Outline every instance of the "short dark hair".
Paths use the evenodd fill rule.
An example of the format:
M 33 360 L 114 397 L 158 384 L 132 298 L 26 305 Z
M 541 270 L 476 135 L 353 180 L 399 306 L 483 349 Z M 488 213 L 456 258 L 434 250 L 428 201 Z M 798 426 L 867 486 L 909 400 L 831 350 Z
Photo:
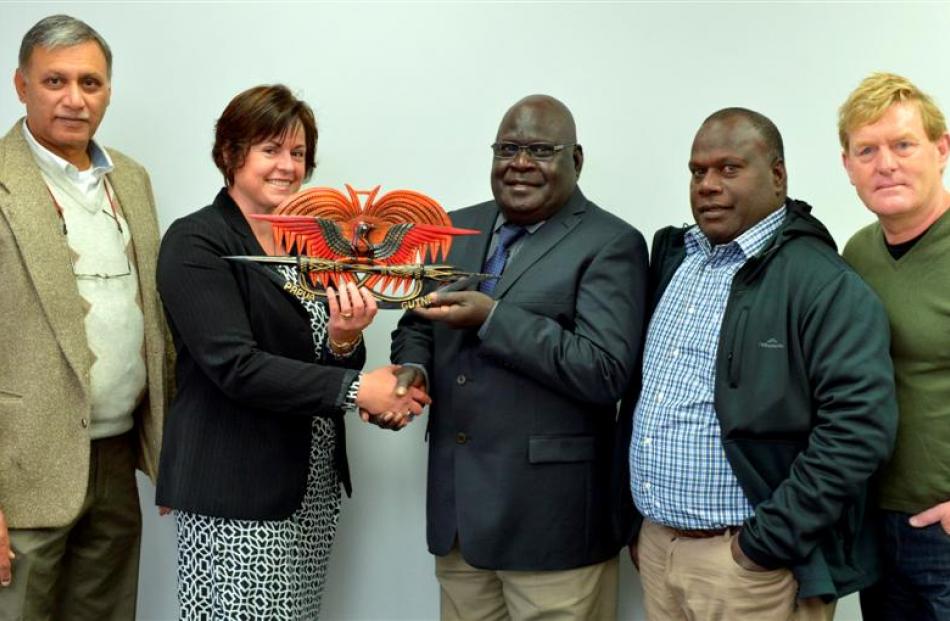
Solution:
M 772 161 L 784 161 L 784 147 L 781 135 L 774 123 L 767 116 L 752 110 L 740 107 L 730 107 L 716 111 L 704 121 L 703 125 L 717 121 L 728 121 L 736 119 L 744 119 L 757 131 L 764 143 Z
M 243 166 L 251 146 L 273 137 L 282 137 L 299 124 L 304 131 L 306 147 L 305 164 L 305 180 L 309 179 L 315 166 L 315 150 L 318 133 L 314 115 L 309 105 L 294 95 L 289 88 L 281 84 L 258 86 L 245 90 L 231 100 L 215 124 L 215 141 L 212 151 L 213 160 L 224 177 L 226 185 L 230 187 L 233 183 L 235 171 Z
M 35 24 L 24 36 L 21 42 L 18 59 L 20 72 L 26 71 L 33 49 L 38 46 L 50 49 L 62 47 L 69 47 L 91 41 L 97 42 L 104 55 L 107 66 L 107 74 L 111 79 L 112 63 L 112 55 L 110 47 L 99 33 L 85 22 L 67 15 L 59 14 L 46 17 Z

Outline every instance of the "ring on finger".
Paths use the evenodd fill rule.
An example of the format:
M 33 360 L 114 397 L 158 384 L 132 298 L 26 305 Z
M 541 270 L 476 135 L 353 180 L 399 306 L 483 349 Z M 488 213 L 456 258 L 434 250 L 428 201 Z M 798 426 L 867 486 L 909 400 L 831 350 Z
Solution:
M 345 319 L 352 319 L 353 317 L 353 313 L 351 312 L 347 312 L 340 315 Z

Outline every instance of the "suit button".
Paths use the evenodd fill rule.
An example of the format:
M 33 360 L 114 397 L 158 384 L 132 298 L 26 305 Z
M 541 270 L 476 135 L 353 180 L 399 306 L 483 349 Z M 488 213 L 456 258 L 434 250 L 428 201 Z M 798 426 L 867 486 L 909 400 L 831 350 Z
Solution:
M 468 442 L 468 438 L 467 434 L 463 432 L 459 432 L 456 436 L 456 443 L 460 445 L 466 444 Z
M 83 428 L 87 428 L 88 426 L 88 421 L 85 417 L 81 419 L 81 425 Z
M 467 377 L 463 374 L 459 374 L 456 379 L 457 384 L 461 386 L 462 385 L 464 385 L 467 381 Z

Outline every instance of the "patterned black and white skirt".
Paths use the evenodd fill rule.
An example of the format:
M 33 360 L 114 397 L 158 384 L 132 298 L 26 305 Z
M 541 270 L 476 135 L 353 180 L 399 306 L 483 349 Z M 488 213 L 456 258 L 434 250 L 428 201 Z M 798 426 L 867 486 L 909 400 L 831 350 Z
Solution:
M 329 557 L 339 518 L 341 502 L 338 475 L 334 464 L 335 430 L 331 419 L 314 416 L 307 486 L 301 506 L 288 519 L 272 521 L 248 521 L 208 516 L 181 511 L 176 512 L 178 535 L 178 574 L 180 619 L 188 621 L 310 621 L 318 619 Z M 303 303 L 310 315 L 315 350 L 320 358 L 326 333 L 327 315 L 322 303 L 308 300 Z M 289 282 L 296 278 L 296 269 L 282 266 L 281 273 Z
M 178 532 L 178 572 L 180 620 L 211 621 L 265 620 L 272 621 L 310 621 L 318 618 L 329 557 L 337 526 L 341 505 L 338 476 L 333 462 L 334 429 L 330 419 L 315 417 L 307 489 L 301 505 L 288 519 L 272 521 L 251 521 L 214 517 L 180 511 L 176 512 Z

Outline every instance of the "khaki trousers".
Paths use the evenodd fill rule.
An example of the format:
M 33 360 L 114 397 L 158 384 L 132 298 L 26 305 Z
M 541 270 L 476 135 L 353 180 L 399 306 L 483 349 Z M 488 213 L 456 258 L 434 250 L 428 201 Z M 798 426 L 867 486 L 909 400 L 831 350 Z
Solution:
M 129 621 L 135 618 L 141 521 L 134 467 L 133 433 L 94 441 L 91 446 L 90 467 L 86 497 L 78 517 L 70 524 L 61 528 L 27 529 L 10 529 L 10 538 L 16 556 L 12 566 L 13 575 L 11 586 L 0 589 L 0 621 Z
M 819 598 L 796 600 L 798 584 L 789 569 L 758 572 L 745 569 L 735 562 L 731 553 L 731 541 L 737 534 L 728 534 L 702 539 L 679 538 L 668 528 L 645 520 L 638 539 L 639 569 L 644 592 L 644 604 L 648 619 L 652 621 L 830 621 L 834 615 L 835 603 L 828 604 Z
M 618 568 L 617 557 L 602 563 L 563 571 L 498 571 L 478 569 L 464 561 L 456 544 L 447 556 L 436 556 L 436 573 L 441 589 L 441 621 L 538 621 L 542 620 L 587 621 L 611 621 L 616 620 Z

